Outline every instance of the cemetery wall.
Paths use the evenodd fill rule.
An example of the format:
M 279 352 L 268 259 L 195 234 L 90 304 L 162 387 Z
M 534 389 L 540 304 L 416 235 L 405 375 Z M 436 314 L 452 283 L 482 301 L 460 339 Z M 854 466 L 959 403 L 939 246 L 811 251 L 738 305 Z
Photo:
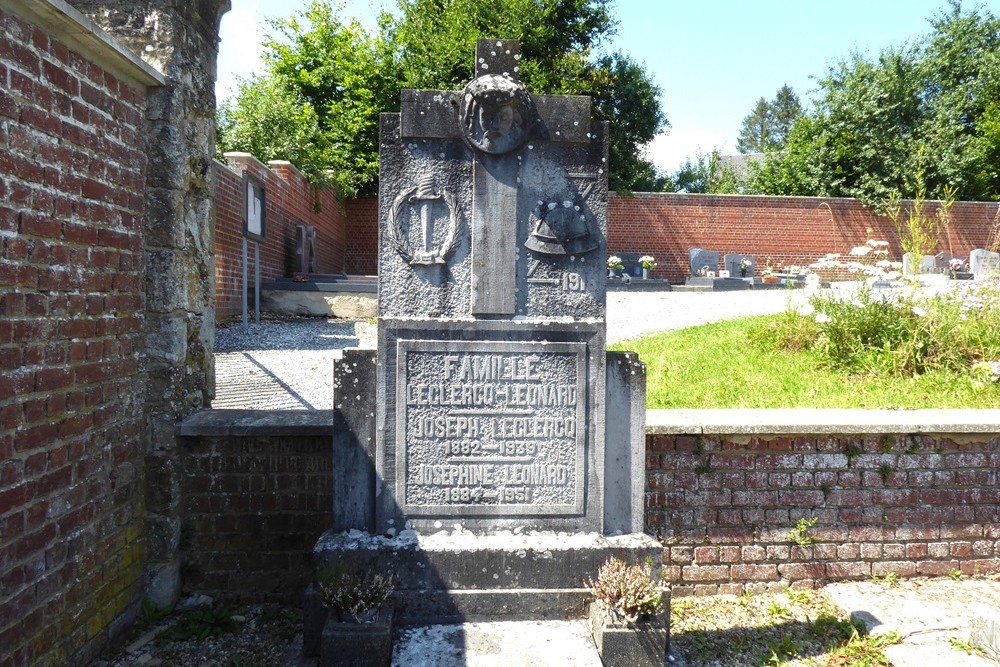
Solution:
M 144 300 L 145 125 L 147 86 L 160 86 L 163 78 L 108 38 L 83 17 L 60 3 L 5 1 L 0 18 L 0 344 L 0 665 L 83 664 L 126 625 L 143 594 L 142 483 Z
M 658 265 L 652 276 L 681 284 L 688 276 L 688 249 L 696 246 L 722 253 L 739 253 L 754 256 L 761 271 L 769 258 L 774 266 L 809 265 L 828 253 L 848 253 L 852 247 L 864 244 L 869 238 L 889 241 L 892 258 L 900 261 L 903 255 L 893 224 L 888 218 L 876 216 L 857 199 L 833 198 L 644 193 L 609 197 L 609 252 L 631 252 L 655 257 Z M 984 247 L 1000 209 L 997 203 L 956 202 L 951 210 L 950 241 L 943 241 L 936 252 L 950 251 L 953 255 L 968 258 L 970 250 Z M 935 210 L 933 203 L 924 208 L 929 213 Z
M 322 412 L 309 415 L 272 412 L 265 415 L 250 412 L 256 428 L 236 431 L 225 426 L 226 417 L 204 412 L 195 416 L 223 426 L 205 428 L 189 421 L 182 432 L 199 435 L 182 439 L 182 519 L 183 523 L 182 562 L 184 590 L 231 598 L 236 597 L 281 601 L 297 605 L 312 575 L 311 550 L 318 536 L 332 525 L 332 462 L 331 451 L 332 415 Z M 303 416 L 311 423 L 301 426 Z
M 880 577 L 943 576 L 959 571 L 964 577 L 1000 573 L 1000 434 L 915 435 L 884 433 L 880 434 L 717 435 L 664 434 L 647 436 L 646 530 L 664 542 L 664 572 L 676 595 L 754 592 L 796 584 L 804 587 L 832 581 Z M 800 519 L 817 519 L 814 525 L 798 533 L 800 540 L 790 540 Z
M 609 252 L 628 252 L 655 257 L 658 265 L 651 276 L 682 284 L 688 276 L 688 249 L 695 246 L 726 253 L 742 253 L 756 257 L 761 271 L 770 257 L 774 265 L 808 265 L 830 252 L 846 253 L 869 238 L 867 230 L 872 229 L 872 238 L 889 241 L 894 258 L 901 259 L 902 253 L 892 223 L 887 219 L 876 216 L 857 199 L 651 193 L 635 193 L 631 195 L 610 195 L 608 205 L 609 224 L 608 241 Z M 347 272 L 372 275 L 377 269 L 377 201 L 373 198 L 361 198 L 348 203 Z M 986 245 L 992 227 L 997 221 L 998 203 L 957 202 L 951 210 L 950 243 L 952 254 L 967 258 L 970 250 Z M 938 251 L 949 251 L 949 243 L 944 241 Z
M 702 435 L 648 433 L 646 440 L 646 530 L 664 543 L 664 570 L 677 595 L 754 591 L 881 576 L 943 576 L 956 570 L 967 576 L 1000 573 L 1000 433 L 915 435 L 888 432 L 871 434 Z M 186 589 L 227 597 L 297 600 L 309 576 L 308 560 L 313 540 L 330 525 L 332 500 L 330 440 L 316 432 L 333 429 L 332 418 L 318 412 L 305 429 L 288 427 L 289 413 L 255 414 L 252 429 L 224 427 L 225 418 L 209 429 L 185 424 L 184 572 Z M 800 519 L 815 517 L 818 521 L 801 536 L 813 543 L 799 546 L 787 538 Z M 656 416 L 647 417 L 648 431 L 657 430 Z M 192 420 L 209 419 L 212 411 L 197 414 Z
M 296 226 L 311 225 L 315 228 L 316 273 L 336 273 L 345 269 L 346 222 L 342 207 L 332 189 L 327 188 L 317 191 L 293 165 L 286 161 L 271 161 L 266 165 L 248 154 L 231 153 L 226 155 L 229 164 L 215 163 L 216 181 L 215 279 L 216 293 L 216 315 L 220 320 L 241 314 L 243 217 L 242 173 L 245 169 L 264 182 L 266 207 L 265 222 L 265 241 L 260 242 L 261 283 L 298 273 L 300 267 L 296 241 Z M 253 242 L 248 246 L 248 286 L 252 291 L 254 264 Z

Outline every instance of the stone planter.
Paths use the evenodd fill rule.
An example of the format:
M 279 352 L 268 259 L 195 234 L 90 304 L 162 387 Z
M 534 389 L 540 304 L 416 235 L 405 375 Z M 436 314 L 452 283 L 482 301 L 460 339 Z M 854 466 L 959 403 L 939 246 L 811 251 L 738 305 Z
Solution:
M 383 604 L 375 620 L 369 623 L 363 623 L 338 621 L 332 614 L 327 618 L 322 632 L 319 667 L 390 667 L 392 655 L 392 602 Z
M 779 281 L 779 277 L 776 275 L 763 275 L 760 281 L 764 284 L 777 284 Z
M 668 648 L 669 628 L 669 611 L 662 609 L 657 615 L 633 622 L 627 622 L 614 613 L 599 599 L 591 604 L 589 625 L 602 662 L 605 667 L 662 667 L 665 663 Z

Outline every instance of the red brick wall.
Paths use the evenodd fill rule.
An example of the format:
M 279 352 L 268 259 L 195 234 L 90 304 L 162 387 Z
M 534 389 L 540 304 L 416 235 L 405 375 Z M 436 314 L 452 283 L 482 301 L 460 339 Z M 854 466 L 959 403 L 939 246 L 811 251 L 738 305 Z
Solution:
M 70 664 L 107 640 L 110 626 L 121 621 L 142 595 L 141 507 L 143 392 L 139 363 L 143 348 L 143 306 L 144 122 L 145 92 L 130 87 L 100 66 L 80 56 L 45 31 L 0 10 L 0 464 L 0 665 Z
M 1000 488 L 996 485 L 1000 461 L 1000 436 L 985 436 L 982 442 L 969 442 L 967 437 L 891 435 L 864 436 L 836 435 L 743 438 L 723 436 L 647 435 L 646 529 L 664 541 L 664 571 L 676 595 L 727 593 L 782 588 L 795 581 L 807 586 L 818 582 L 886 576 L 945 575 L 957 570 L 967 575 L 1000 573 Z M 805 533 L 813 543 L 801 547 L 786 537 L 800 519 L 815 517 L 818 522 Z
M 231 153 L 228 166 L 216 163 L 216 266 L 216 316 L 221 320 L 241 313 L 243 217 L 242 174 L 244 169 L 265 182 L 266 202 L 265 241 L 260 244 L 261 281 L 265 282 L 281 277 L 289 277 L 300 269 L 296 254 L 296 225 L 311 225 L 315 227 L 316 273 L 336 273 L 344 270 L 345 217 L 332 189 L 320 191 L 317 211 L 316 191 L 299 171 L 288 162 L 273 161 L 266 165 L 251 157 Z M 248 247 L 248 285 L 253 289 L 253 243 Z
M 769 257 L 774 265 L 807 265 L 830 252 L 846 253 L 869 238 L 889 241 L 893 257 L 900 261 L 902 253 L 891 221 L 874 215 L 856 199 L 716 195 L 691 195 L 639 193 L 629 196 L 610 196 L 609 201 L 609 252 L 632 252 L 655 257 L 658 265 L 652 275 L 682 283 L 689 275 L 687 250 L 696 246 L 725 253 L 741 253 L 754 256 L 762 268 Z M 968 257 L 969 251 L 985 245 L 998 210 L 996 203 L 959 202 L 951 209 L 950 246 L 953 255 Z M 949 242 L 943 242 L 937 251 L 949 251 Z
M 899 260 L 902 255 L 893 226 L 888 219 L 875 216 L 855 199 L 637 193 L 629 196 L 613 195 L 609 196 L 609 251 L 654 255 L 658 265 L 652 276 L 680 284 L 689 276 L 687 250 L 696 246 L 725 253 L 742 253 L 755 256 L 762 268 L 769 256 L 774 265 L 807 265 L 830 252 L 844 253 L 868 240 L 867 229 L 873 229 L 871 238 L 890 241 L 894 258 Z M 348 223 L 347 269 L 349 273 L 374 274 L 377 270 L 377 199 L 363 198 L 348 203 Z M 950 250 L 954 255 L 968 257 L 969 250 L 985 246 L 999 207 L 994 203 L 958 202 L 951 211 Z M 938 251 L 949 251 L 949 243 L 944 241 Z
M 364 197 L 347 201 L 347 240 L 345 252 L 345 270 L 351 275 L 376 275 L 378 264 L 378 201 L 376 197 Z
M 297 604 L 312 575 L 311 552 L 318 537 L 332 525 L 332 465 L 330 436 L 302 435 L 274 436 L 214 436 L 185 439 L 183 460 L 183 523 L 186 536 L 183 555 L 184 589 L 189 591 L 231 598 L 267 599 Z

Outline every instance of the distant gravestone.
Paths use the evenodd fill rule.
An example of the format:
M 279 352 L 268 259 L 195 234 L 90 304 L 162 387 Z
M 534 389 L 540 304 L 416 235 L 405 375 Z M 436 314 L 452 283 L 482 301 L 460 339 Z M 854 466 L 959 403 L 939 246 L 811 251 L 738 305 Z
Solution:
M 734 253 L 724 255 L 724 264 L 725 270 L 729 271 L 730 277 L 738 278 L 741 277 L 752 277 L 755 275 L 756 261 L 753 257 L 746 255 Z M 745 260 L 748 265 L 745 270 L 741 270 L 741 262 Z
M 970 270 L 973 275 L 975 280 L 981 280 L 991 275 L 1000 269 L 1000 253 L 992 252 L 982 249 L 973 249 L 970 254 Z
M 634 353 L 606 352 L 607 214 L 607 123 L 592 120 L 589 97 L 529 95 L 520 81 L 518 43 L 510 40 L 478 40 L 475 78 L 461 91 L 403 90 L 400 113 L 381 116 L 378 351 L 347 354 L 334 366 L 333 527 L 316 544 L 313 555 L 318 571 L 330 563 L 368 568 L 391 562 L 398 575 L 394 601 L 397 617 L 412 622 L 581 616 L 591 596 L 584 583 L 610 555 L 662 564 L 662 546 L 643 532 L 645 374 Z M 322 612 L 314 590 L 308 597 L 307 646 L 317 646 L 315 627 Z
M 698 276 L 703 275 L 707 272 L 718 272 L 720 253 L 716 251 L 707 250 L 697 247 L 693 247 L 688 250 L 690 274 L 692 276 Z
M 934 270 L 938 272 L 945 272 L 951 269 L 950 262 L 954 258 L 952 254 L 947 252 L 941 252 L 934 256 L 933 265 Z
M 906 253 L 903 257 L 903 263 L 902 272 L 904 276 L 910 276 L 934 272 L 935 266 L 935 256 L 931 255 L 915 255 L 911 253 Z

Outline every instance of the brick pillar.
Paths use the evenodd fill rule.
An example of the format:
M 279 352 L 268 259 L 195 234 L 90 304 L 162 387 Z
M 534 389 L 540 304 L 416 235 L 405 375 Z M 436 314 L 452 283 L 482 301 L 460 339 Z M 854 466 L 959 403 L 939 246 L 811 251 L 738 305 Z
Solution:
M 146 530 L 149 598 L 160 606 L 174 602 L 180 593 L 180 459 L 174 425 L 189 414 L 208 405 L 214 393 L 214 212 L 211 162 L 215 149 L 215 81 L 220 17 L 230 8 L 230 0 L 71 0 L 75 7 L 165 75 L 167 84 L 151 93 L 147 107 L 147 153 L 149 161 L 146 189 L 145 251 L 146 255 L 145 314 L 147 331 L 145 417 Z

